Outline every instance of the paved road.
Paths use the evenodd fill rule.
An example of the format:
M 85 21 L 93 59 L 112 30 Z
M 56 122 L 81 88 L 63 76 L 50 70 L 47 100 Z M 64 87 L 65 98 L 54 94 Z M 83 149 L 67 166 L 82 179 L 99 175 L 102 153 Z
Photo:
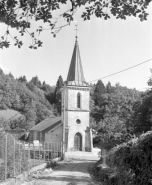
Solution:
M 71 161 L 63 162 L 60 165 L 60 166 L 55 169 L 52 173 L 48 174 L 44 177 L 38 180 L 35 180 L 31 183 L 29 184 L 36 185 L 99 185 L 99 183 L 94 180 L 90 175 L 88 171 L 93 166 L 94 162 L 95 161 L 81 160 L 69 160 Z

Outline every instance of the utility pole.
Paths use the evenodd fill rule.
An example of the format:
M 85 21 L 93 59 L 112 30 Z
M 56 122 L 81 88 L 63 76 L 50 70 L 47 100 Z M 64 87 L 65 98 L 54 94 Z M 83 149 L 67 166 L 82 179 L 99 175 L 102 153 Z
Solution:
M 63 93 L 63 97 L 62 95 L 63 101 L 63 105 L 62 116 L 63 130 L 63 138 L 62 151 L 62 160 L 64 160 L 65 156 L 65 107 L 66 93 L 66 86 L 64 82 Z

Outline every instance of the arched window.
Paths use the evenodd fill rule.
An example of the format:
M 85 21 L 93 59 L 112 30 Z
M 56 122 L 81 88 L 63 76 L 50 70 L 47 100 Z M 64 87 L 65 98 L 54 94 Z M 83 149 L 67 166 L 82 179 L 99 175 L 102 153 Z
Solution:
M 77 95 L 77 108 L 80 108 L 81 106 L 81 94 L 79 92 Z

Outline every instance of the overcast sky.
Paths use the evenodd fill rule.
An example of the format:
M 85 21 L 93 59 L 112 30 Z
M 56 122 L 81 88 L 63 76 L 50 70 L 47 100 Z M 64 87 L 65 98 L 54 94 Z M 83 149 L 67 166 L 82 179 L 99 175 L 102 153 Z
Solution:
M 116 20 L 114 17 L 106 21 L 102 19 L 93 17 L 91 20 L 83 22 L 81 15 L 82 10 L 77 11 L 74 17 L 78 24 L 78 39 L 84 75 L 87 82 L 98 79 L 145 61 L 152 58 L 152 12 L 152 2 L 148 10 L 150 14 L 147 21 L 142 22 L 136 18 L 128 18 L 125 20 Z M 53 38 L 49 30 L 44 32 L 39 36 L 43 43 L 43 47 L 36 50 L 32 50 L 28 48 L 31 41 L 29 36 L 27 35 L 23 37 L 24 45 L 20 50 L 12 45 L 9 49 L 0 50 L 0 66 L 6 73 L 11 72 L 15 78 L 25 75 L 28 80 L 37 75 L 41 81 L 45 81 L 52 86 L 56 84 L 57 79 L 61 74 L 64 80 L 66 80 L 73 51 L 75 42 L 75 24 L 74 21 L 71 25 L 64 28 L 58 33 L 56 38 Z M 118 82 L 122 85 L 131 88 L 141 89 L 147 87 L 147 82 L 150 76 L 150 68 L 152 68 L 152 62 L 148 62 L 144 64 L 122 73 L 103 79 L 105 85 L 109 80 L 113 85 Z M 2 36 L 5 31 L 5 25 L 0 24 L 0 36 Z M 69 9 L 65 5 L 62 10 Z M 14 30 L 11 34 L 15 36 L 16 32 Z

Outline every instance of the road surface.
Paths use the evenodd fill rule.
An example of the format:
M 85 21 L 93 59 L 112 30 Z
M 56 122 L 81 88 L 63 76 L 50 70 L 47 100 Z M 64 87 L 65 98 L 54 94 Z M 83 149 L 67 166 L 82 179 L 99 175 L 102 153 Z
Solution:
M 33 179 L 30 183 L 29 181 L 28 185 L 100 185 L 102 184 L 98 182 L 92 177 L 91 176 L 89 172 L 93 166 L 96 161 L 100 159 L 99 158 L 98 154 L 99 150 L 95 150 L 93 153 L 81 152 L 69 152 L 65 154 L 66 160 L 64 161 L 60 161 L 58 166 L 51 172 L 50 173 L 38 176 L 38 179 Z
M 36 180 L 36 179 L 31 183 L 29 184 L 36 185 L 97 185 L 101 184 L 94 180 L 95 179 L 90 176 L 89 172 L 88 172 L 93 165 L 94 163 L 94 161 L 84 160 L 70 160 L 60 163 L 60 165 L 55 169 L 54 169 L 52 173 L 48 174 L 44 177 L 40 177 L 40 179 Z

